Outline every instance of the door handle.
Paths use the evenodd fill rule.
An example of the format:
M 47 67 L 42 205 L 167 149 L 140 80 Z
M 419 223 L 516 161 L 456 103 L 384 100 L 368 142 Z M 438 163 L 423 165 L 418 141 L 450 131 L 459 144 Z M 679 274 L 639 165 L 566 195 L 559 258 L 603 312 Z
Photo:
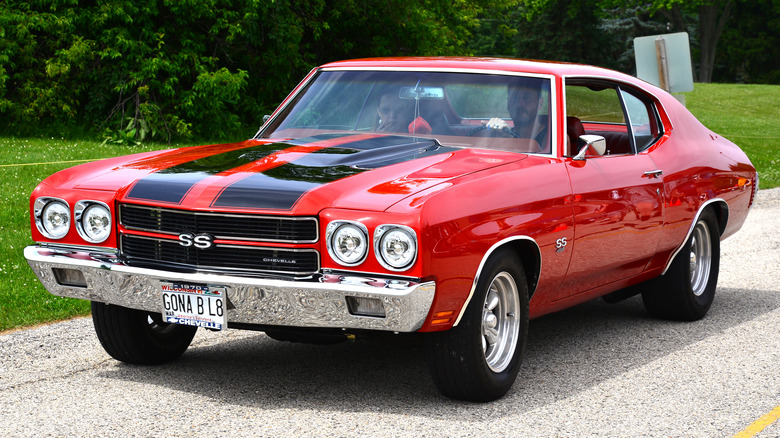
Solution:
M 660 177 L 663 173 L 663 171 L 659 169 L 655 170 L 649 171 L 644 172 L 644 176 L 651 178 L 656 178 Z

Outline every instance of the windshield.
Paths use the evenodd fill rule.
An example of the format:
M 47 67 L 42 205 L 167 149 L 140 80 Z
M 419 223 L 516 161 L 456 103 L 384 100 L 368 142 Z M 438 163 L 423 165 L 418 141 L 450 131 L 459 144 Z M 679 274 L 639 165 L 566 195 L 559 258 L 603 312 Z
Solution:
M 551 153 L 550 98 L 550 80 L 546 78 L 484 74 L 395 71 L 321 71 L 261 132 L 258 138 L 287 139 L 342 132 L 354 133 L 406 135 L 415 137 L 434 138 L 442 144 L 459 147 L 474 147 L 532 153 Z

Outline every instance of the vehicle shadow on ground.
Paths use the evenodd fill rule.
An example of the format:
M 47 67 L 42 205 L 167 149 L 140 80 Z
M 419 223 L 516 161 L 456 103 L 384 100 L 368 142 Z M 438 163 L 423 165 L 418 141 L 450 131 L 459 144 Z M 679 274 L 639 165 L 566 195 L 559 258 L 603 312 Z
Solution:
M 100 373 L 103 377 L 158 385 L 212 399 L 219 404 L 232 404 L 261 409 L 296 409 L 407 414 L 412 410 L 434 417 L 482 420 L 486 414 L 502 416 L 530 411 L 569 397 L 624 373 L 664 357 L 780 307 L 780 292 L 719 289 L 715 303 L 705 320 L 688 323 L 654 320 L 647 315 L 638 296 L 613 305 L 596 300 L 562 312 L 531 321 L 527 351 L 517 382 L 506 397 L 488 405 L 454 401 L 439 395 L 428 373 L 423 343 L 402 339 L 398 342 L 357 341 L 325 346 L 277 342 L 260 333 L 192 347 L 177 362 L 157 367 L 143 367 L 117 363 Z

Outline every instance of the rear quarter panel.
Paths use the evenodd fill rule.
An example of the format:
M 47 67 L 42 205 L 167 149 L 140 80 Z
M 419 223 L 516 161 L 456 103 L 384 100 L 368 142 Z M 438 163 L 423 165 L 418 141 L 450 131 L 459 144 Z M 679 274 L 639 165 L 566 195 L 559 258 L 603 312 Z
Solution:
M 662 104 L 670 125 L 663 139 L 644 153 L 649 154 L 658 168 L 663 171 L 665 198 L 665 222 L 658 255 L 649 269 L 665 266 L 671 255 L 683 242 L 700 207 L 706 202 L 713 199 L 723 199 L 728 205 L 725 228 L 722 232 L 722 238 L 728 237 L 740 229 L 746 218 L 750 201 L 755 170 L 748 158 L 739 147 L 705 127 L 683 106 L 671 96 L 662 96 Z

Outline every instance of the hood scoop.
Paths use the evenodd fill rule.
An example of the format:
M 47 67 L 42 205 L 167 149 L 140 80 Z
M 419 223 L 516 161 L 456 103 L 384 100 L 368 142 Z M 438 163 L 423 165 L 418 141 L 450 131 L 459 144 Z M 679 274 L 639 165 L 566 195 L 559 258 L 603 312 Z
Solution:
M 433 155 L 454 151 L 455 149 L 442 146 L 434 140 L 426 139 L 409 142 L 410 138 L 402 137 L 382 137 L 381 147 L 368 142 L 364 144 L 347 145 L 340 147 L 330 147 L 313 153 L 294 161 L 293 164 L 308 167 L 320 167 L 345 166 L 360 170 L 370 170 Z M 404 142 L 398 144 L 392 144 L 401 140 Z
M 218 186 L 217 195 L 210 203 L 210 207 L 268 209 L 290 209 L 308 191 L 322 185 L 366 171 L 429 156 L 451 152 L 456 149 L 441 146 L 434 140 L 396 136 L 355 134 L 357 135 L 330 135 L 316 136 L 285 142 L 262 144 L 215 154 L 176 164 L 148 175 L 138 180 L 127 193 L 126 199 L 174 204 L 182 204 L 195 185 L 202 184 Z M 242 169 L 241 178 L 235 179 L 238 168 Z M 283 158 L 288 156 L 294 158 L 288 161 Z

